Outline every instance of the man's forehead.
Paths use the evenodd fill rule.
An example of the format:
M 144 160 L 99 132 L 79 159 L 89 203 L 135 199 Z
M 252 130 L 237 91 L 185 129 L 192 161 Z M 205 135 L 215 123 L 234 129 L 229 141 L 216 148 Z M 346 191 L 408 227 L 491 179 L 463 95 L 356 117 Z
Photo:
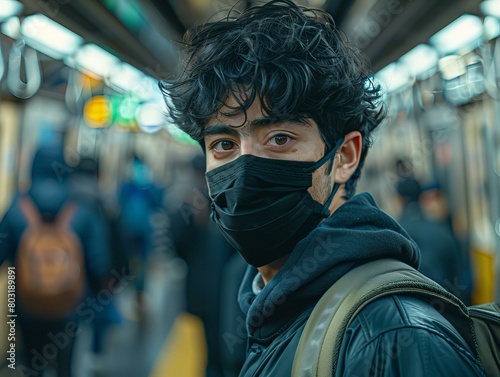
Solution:
M 209 119 L 206 125 L 207 126 L 219 123 L 227 124 L 229 123 L 243 125 L 246 121 L 258 118 L 264 118 L 268 116 L 263 111 L 262 105 L 258 99 L 257 99 L 245 110 L 236 100 L 232 95 L 226 101 L 222 107 Z

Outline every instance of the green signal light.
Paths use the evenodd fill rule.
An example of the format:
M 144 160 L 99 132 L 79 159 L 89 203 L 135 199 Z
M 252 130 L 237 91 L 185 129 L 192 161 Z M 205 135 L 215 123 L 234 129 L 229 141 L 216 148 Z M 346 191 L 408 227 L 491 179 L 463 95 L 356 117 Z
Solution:
M 191 144 L 198 144 L 198 142 L 193 139 L 186 133 L 175 126 L 171 125 L 167 127 L 169 133 L 178 141 L 182 143 Z
M 119 104 L 118 106 L 118 110 L 117 112 L 119 117 L 126 121 L 130 121 L 135 120 L 135 115 L 137 110 L 139 106 L 139 102 L 130 98 L 125 97 Z

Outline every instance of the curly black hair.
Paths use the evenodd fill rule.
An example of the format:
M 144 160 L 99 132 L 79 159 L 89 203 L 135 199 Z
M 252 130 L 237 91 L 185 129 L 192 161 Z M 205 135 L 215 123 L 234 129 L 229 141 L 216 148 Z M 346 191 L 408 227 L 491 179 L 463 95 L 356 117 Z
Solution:
M 160 87 L 166 97 L 169 114 L 175 123 L 193 138 L 203 144 L 204 129 L 206 122 L 225 107 L 225 116 L 246 115 L 247 109 L 258 99 L 266 116 L 280 121 L 313 119 L 317 124 L 328 149 L 332 148 L 340 137 L 352 131 L 358 130 L 364 139 L 359 167 L 345 185 L 345 198 L 354 195 L 365 157 L 372 141 L 370 135 L 383 119 L 384 110 L 380 100 L 380 87 L 371 80 L 368 62 L 358 49 L 348 43 L 344 35 L 337 29 L 331 16 L 325 12 L 298 6 L 288 0 L 274 0 L 259 6 L 253 6 L 239 13 L 234 7 L 224 19 L 190 29 L 184 36 L 187 56 L 182 72 L 176 80 L 160 82 Z M 227 103 L 231 96 L 238 104 L 231 106 Z

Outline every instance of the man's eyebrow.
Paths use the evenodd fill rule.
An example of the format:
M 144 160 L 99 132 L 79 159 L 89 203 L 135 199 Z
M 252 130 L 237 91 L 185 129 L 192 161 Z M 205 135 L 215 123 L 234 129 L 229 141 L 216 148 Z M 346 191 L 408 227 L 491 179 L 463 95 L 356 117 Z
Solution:
M 237 130 L 232 127 L 226 125 L 219 124 L 206 127 L 204 131 L 204 135 L 205 137 L 210 135 L 225 134 L 236 136 L 239 134 Z
M 284 123 L 287 123 L 296 125 L 300 125 L 308 127 L 311 125 L 307 122 L 302 120 L 292 119 L 285 119 L 281 120 L 273 118 L 269 118 L 265 117 L 266 118 L 260 118 L 249 122 L 248 127 L 249 129 L 264 127 L 272 125 L 280 125 Z
M 271 118 L 261 118 L 250 121 L 243 127 L 233 127 L 221 124 L 218 124 L 206 127 L 204 131 L 204 136 L 207 136 L 217 134 L 227 134 L 235 136 L 239 135 L 240 133 L 244 134 L 249 133 L 256 129 L 273 125 L 279 125 L 287 122 L 292 124 L 310 127 L 310 125 L 307 121 L 295 120 L 278 120 Z M 236 130 L 240 128 L 242 128 L 241 133 Z

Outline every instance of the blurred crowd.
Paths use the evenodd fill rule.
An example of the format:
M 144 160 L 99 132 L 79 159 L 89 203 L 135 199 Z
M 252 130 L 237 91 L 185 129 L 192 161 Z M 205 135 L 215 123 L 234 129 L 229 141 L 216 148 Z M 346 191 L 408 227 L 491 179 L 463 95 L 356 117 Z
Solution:
M 89 157 L 82 157 L 75 166 L 68 164 L 64 157 L 62 146 L 47 146 L 37 150 L 33 157 L 30 189 L 15 194 L 0 223 L 0 233 L 4 235 L 0 244 L 0 263 L 16 267 L 17 291 L 16 313 L 18 317 L 17 361 L 27 375 L 42 376 L 46 370 L 56 370 L 58 376 L 74 375 L 74 349 L 82 323 L 91 324 L 92 336 L 89 353 L 97 360 L 99 355 L 113 350 L 106 349 L 109 328 L 119 326 L 124 320 L 124 313 L 116 304 L 116 298 L 125 288 L 132 291 L 132 310 L 125 315 L 137 322 L 140 328 L 148 327 L 150 304 L 145 290 L 148 283 L 148 264 L 160 254 L 163 259 L 181 259 L 187 267 L 184 307 L 180 309 L 199 317 L 204 325 L 208 353 L 207 376 L 222 376 L 222 356 L 219 342 L 221 327 L 219 308 L 232 306 L 236 310 L 236 282 L 223 287 L 222 281 L 232 257 L 236 261 L 234 269 L 242 274 L 245 265 L 216 230 L 209 218 L 210 207 L 204 177 L 204 157 L 197 156 L 184 167 L 192 179 L 168 190 L 156 186 L 152 172 L 145 161 L 135 154 L 128 155 L 128 165 L 124 180 L 119 186 L 116 196 L 103 195 L 99 182 L 101 172 L 98 161 Z M 221 295 L 222 290 L 228 291 L 233 290 L 229 295 Z

